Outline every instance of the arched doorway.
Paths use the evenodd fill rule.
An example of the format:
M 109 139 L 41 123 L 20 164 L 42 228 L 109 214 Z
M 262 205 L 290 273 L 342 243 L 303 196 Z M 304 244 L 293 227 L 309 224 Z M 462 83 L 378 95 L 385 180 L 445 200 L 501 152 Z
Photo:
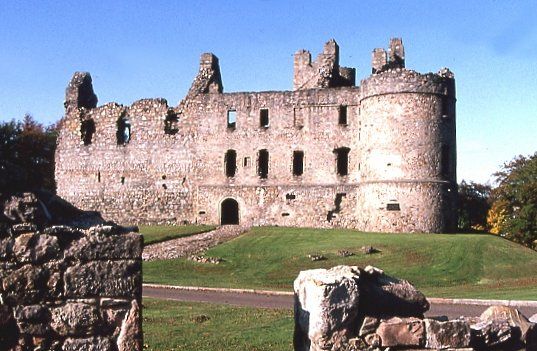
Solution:
M 221 219 L 220 221 L 221 225 L 231 225 L 229 224 L 235 225 L 239 224 L 239 206 L 237 201 L 231 198 L 228 198 L 221 202 L 221 211 L 220 213 Z

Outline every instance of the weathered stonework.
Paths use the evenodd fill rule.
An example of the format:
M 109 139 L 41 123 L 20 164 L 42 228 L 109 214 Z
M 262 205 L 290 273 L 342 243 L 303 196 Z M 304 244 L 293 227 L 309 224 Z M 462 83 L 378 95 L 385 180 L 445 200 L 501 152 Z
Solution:
M 141 313 L 140 308 L 142 287 L 141 262 L 143 239 L 139 233 L 130 233 L 128 228 L 111 225 L 77 227 L 65 225 L 55 225 L 54 220 L 58 217 L 52 207 L 46 208 L 44 201 L 30 192 L 21 196 L 14 196 L 6 203 L 0 202 L 0 350 L 12 351 L 35 350 L 51 350 L 142 351 Z M 33 223 L 20 223 L 21 218 L 8 218 L 13 209 L 5 204 L 18 208 L 25 207 L 24 219 L 47 218 Z M 63 207 L 58 211 L 63 217 L 68 213 L 69 207 Z M 81 218 L 88 218 L 88 214 L 80 213 Z M 89 223 L 97 221 L 96 216 Z M 81 219 L 74 219 L 77 224 Z M 60 206 L 59 201 L 54 204 Z
M 100 210 L 105 217 L 117 221 L 194 223 L 331 227 L 347 227 L 370 231 L 397 232 L 445 232 L 455 229 L 456 165 L 455 110 L 455 86 L 453 76 L 446 68 L 437 73 L 422 74 L 405 69 L 404 50 L 401 39 L 393 39 L 387 52 L 376 48 L 373 54 L 373 74 L 355 87 L 355 70 L 339 66 L 339 48 L 333 39 L 326 44 L 323 51 L 313 63 L 310 53 L 302 50 L 295 54 L 294 91 L 224 93 L 218 60 L 213 54 L 202 54 L 199 72 L 185 98 L 177 107 L 169 107 L 165 99 L 144 99 L 127 106 L 110 103 L 97 107 L 89 73 L 76 73 L 66 90 L 66 114 L 62 122 L 56 155 L 56 177 L 58 194 L 84 210 Z

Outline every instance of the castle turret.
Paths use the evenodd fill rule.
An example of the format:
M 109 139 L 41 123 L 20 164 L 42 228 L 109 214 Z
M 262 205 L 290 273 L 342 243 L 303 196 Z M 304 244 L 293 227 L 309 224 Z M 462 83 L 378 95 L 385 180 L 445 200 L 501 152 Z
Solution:
M 442 71 L 437 74 L 422 74 L 404 69 L 404 51 L 401 40 L 392 40 L 390 44 L 390 64 L 394 64 L 395 68 L 386 67 L 361 82 L 362 95 L 360 120 L 361 124 L 360 139 L 363 146 L 361 153 L 361 198 L 366 199 L 358 205 L 362 230 L 391 231 L 444 232 L 454 230 L 456 223 L 455 199 L 456 195 L 455 86 L 453 76 L 449 71 Z M 373 71 L 381 66 L 373 60 Z M 377 55 L 382 59 L 382 52 L 377 50 Z

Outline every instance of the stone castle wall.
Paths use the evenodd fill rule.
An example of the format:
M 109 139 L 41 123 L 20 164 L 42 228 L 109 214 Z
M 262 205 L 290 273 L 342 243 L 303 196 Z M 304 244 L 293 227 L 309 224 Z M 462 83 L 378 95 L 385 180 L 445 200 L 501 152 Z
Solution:
M 202 55 L 200 70 L 184 100 L 177 107 L 169 107 L 164 99 L 141 100 L 128 107 L 112 103 L 97 107 L 89 74 L 76 73 L 67 90 L 66 109 L 57 149 L 56 174 L 59 194 L 82 208 L 98 210 L 106 217 L 119 221 L 164 222 L 220 223 L 229 214 L 223 203 L 228 199 L 236 200 L 240 224 L 329 227 L 340 226 L 373 231 L 409 231 L 442 232 L 454 229 L 456 181 L 455 116 L 454 80 L 449 71 L 424 75 L 404 69 L 404 51 L 401 40 L 392 40 L 389 54 L 376 50 L 373 59 L 375 73 L 354 87 L 354 69 L 339 67 L 339 46 L 331 40 L 313 63 L 310 53 L 302 50 L 295 54 L 294 91 L 224 93 L 217 58 L 211 54 Z M 128 141 L 118 140 L 126 122 L 130 131 Z M 304 161 L 297 172 L 297 157 L 300 153 Z M 268 158 L 266 170 L 263 165 L 264 158 Z
M 141 271 L 142 235 L 123 232 L 116 226 L 97 226 L 84 230 L 66 226 L 52 226 L 38 229 L 35 225 L 26 223 L 0 229 L 0 350 L 99 350 L 142 351 L 141 306 L 141 296 L 142 280 Z

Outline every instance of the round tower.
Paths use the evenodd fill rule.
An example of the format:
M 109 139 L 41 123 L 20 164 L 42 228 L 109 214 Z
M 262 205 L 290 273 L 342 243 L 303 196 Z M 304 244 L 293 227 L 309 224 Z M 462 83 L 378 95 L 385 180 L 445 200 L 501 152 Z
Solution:
M 452 73 L 445 68 L 436 74 L 421 74 L 404 68 L 404 63 L 395 66 L 392 61 L 361 83 L 360 121 L 361 127 L 359 136 L 361 181 L 357 216 L 360 229 L 368 231 L 403 232 L 449 232 L 455 230 L 457 221 L 456 208 L 456 195 L 457 191 L 456 174 L 455 86 Z

